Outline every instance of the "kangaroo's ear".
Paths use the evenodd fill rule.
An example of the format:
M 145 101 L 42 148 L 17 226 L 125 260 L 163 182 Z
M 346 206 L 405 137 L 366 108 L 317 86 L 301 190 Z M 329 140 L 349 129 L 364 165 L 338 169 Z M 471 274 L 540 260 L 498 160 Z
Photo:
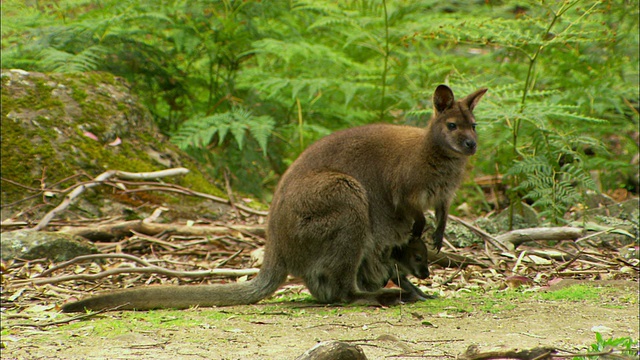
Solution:
M 466 104 L 470 111 L 473 111 L 475 107 L 478 103 L 482 97 L 487 91 L 489 89 L 485 88 L 482 88 L 469 95 L 464 99 L 461 101 Z
M 433 98 L 433 103 L 437 114 L 443 112 L 448 109 L 452 107 L 454 103 L 454 95 L 452 91 L 448 86 L 444 85 L 439 85 L 436 89 Z

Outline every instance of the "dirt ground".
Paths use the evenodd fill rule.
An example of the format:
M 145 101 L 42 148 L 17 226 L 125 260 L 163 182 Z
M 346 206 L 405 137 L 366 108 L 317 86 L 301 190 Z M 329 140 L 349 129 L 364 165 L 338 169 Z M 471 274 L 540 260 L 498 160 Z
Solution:
M 428 301 L 391 308 L 319 306 L 305 301 L 269 303 L 213 309 L 192 309 L 180 311 L 154 311 L 150 313 L 114 312 L 66 325 L 48 327 L 43 330 L 16 327 L 3 335 L 2 359 L 290 359 L 294 359 L 319 342 L 330 340 L 340 340 L 360 345 L 369 359 L 455 358 L 471 345 L 478 345 L 481 351 L 531 348 L 539 346 L 552 346 L 563 350 L 582 351 L 595 341 L 594 331 L 599 330 L 606 337 L 626 337 L 639 338 L 639 313 L 637 301 L 621 302 L 617 296 L 604 296 L 596 301 L 541 300 L 535 296 L 506 300 L 496 299 L 496 311 L 487 310 L 485 302 L 491 298 L 482 297 L 477 300 L 467 297 L 463 307 L 450 306 L 434 313 Z M 637 297 L 637 286 L 626 289 L 626 297 Z

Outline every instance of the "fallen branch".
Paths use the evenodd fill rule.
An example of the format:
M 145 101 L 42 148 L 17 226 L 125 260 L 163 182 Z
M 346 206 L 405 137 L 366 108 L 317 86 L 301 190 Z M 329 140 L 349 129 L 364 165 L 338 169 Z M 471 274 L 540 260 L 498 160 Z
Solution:
M 132 220 L 114 224 L 110 224 L 82 227 L 64 227 L 59 230 L 60 232 L 74 235 L 78 235 L 93 241 L 111 241 L 129 236 L 134 232 L 152 236 L 162 232 L 177 234 L 188 236 L 201 236 L 225 234 L 233 234 L 235 231 L 243 233 L 249 233 L 255 236 L 263 237 L 265 233 L 265 225 L 234 225 L 233 227 L 223 226 L 193 225 L 195 226 L 167 224 L 161 224 L 146 222 L 143 220 Z
M 79 262 L 82 262 L 87 260 L 108 259 L 106 258 L 126 259 L 140 264 L 148 267 L 155 266 L 145 260 L 135 256 L 127 254 L 121 253 L 117 254 L 99 254 L 81 255 L 69 260 L 58 264 L 46 270 L 39 274 L 34 276 L 34 278 L 41 278 L 47 276 L 55 271 L 59 270 Z
M 23 280 L 17 280 L 13 282 L 14 285 L 19 286 L 30 284 L 37 285 L 49 284 L 75 280 L 94 280 L 106 277 L 112 275 L 127 273 L 152 273 L 165 275 L 171 277 L 198 278 L 212 276 L 218 276 L 237 277 L 257 274 L 260 270 L 255 268 L 245 269 L 222 269 L 218 268 L 209 270 L 195 271 L 177 271 L 154 265 L 143 259 L 132 255 L 119 253 L 120 254 L 94 254 L 78 256 L 72 259 L 56 265 L 29 279 Z M 126 259 L 144 266 L 142 267 L 130 267 L 113 269 L 94 274 L 78 274 L 56 277 L 44 278 L 55 271 L 59 270 L 79 262 L 90 260 L 105 259 L 108 258 Z M 241 249 L 223 263 L 223 264 L 240 254 Z
M 161 240 L 153 236 L 148 235 L 136 232 L 137 231 L 132 230 L 131 233 L 132 232 L 134 236 L 130 238 L 131 243 L 137 239 L 144 239 L 144 241 L 146 241 L 150 243 L 159 245 L 164 247 L 167 248 L 175 250 L 182 250 L 183 246 L 172 243 L 167 241 Z
M 100 185 L 105 181 L 113 177 L 135 180 L 136 179 L 146 179 L 155 178 L 185 174 L 189 172 L 189 170 L 185 168 L 174 168 L 154 172 L 134 173 L 115 170 L 109 170 L 99 175 L 90 182 L 77 187 L 70 193 L 69 193 L 59 205 L 44 216 L 41 220 L 33 229 L 35 231 L 39 231 L 45 228 L 54 217 L 59 213 L 67 209 L 76 199 L 80 195 L 87 189 Z
M 160 274 L 172 277 L 187 278 L 203 278 L 213 276 L 238 277 L 248 275 L 256 275 L 260 270 L 255 268 L 243 269 L 216 269 L 197 271 L 176 271 L 157 266 L 153 265 L 139 268 L 133 267 L 121 268 L 113 269 L 94 274 L 79 274 L 48 278 L 35 278 L 23 280 L 16 280 L 11 284 L 16 286 L 33 285 L 40 285 L 79 280 L 95 280 L 113 275 L 135 273 Z
M 222 198 L 212 195 L 195 191 L 190 189 L 186 188 L 173 184 L 156 184 L 156 187 L 149 187 L 138 189 L 131 189 L 125 190 L 125 193 L 129 193 L 147 191 L 160 191 L 175 192 L 187 195 L 195 196 L 200 197 L 224 204 L 231 206 L 231 202 L 227 199 Z M 262 216 L 267 216 L 269 212 L 265 211 L 256 210 L 238 203 L 234 204 L 236 208 L 251 214 Z
M 583 234 L 585 229 L 574 227 L 556 227 L 554 228 L 531 228 L 514 230 L 495 237 L 496 240 L 513 250 L 524 242 L 532 241 L 549 240 L 557 241 L 564 240 L 578 240 Z

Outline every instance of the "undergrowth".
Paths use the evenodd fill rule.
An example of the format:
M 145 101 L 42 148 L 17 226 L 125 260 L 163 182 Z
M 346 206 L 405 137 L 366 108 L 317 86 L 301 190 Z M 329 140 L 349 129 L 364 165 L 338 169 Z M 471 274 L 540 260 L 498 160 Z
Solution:
M 336 130 L 373 122 L 390 122 L 424 126 L 431 113 L 431 96 L 436 85 L 447 82 L 460 97 L 478 88 L 490 88 L 477 111 L 480 150 L 473 160 L 473 175 L 504 175 L 511 203 L 525 199 L 538 209 L 542 220 L 555 224 L 564 223 L 563 215 L 589 191 L 611 191 L 621 188 L 637 192 L 632 159 L 637 152 L 638 102 L 638 2 L 625 0 L 597 1 L 484 1 L 444 3 L 430 0 L 345 1 L 299 0 L 284 2 L 244 1 L 190 1 L 110 0 L 104 1 L 68 0 L 27 3 L 17 0 L 3 1 L 2 60 L 4 68 L 60 72 L 105 70 L 125 78 L 153 115 L 162 132 L 210 168 L 212 175 L 221 178 L 228 170 L 234 187 L 267 200 L 280 175 L 300 152 L 312 142 Z M 473 194 L 478 188 L 468 185 L 461 192 Z M 474 204 L 479 208 L 507 206 L 483 203 Z
M 600 356 L 585 356 L 573 357 L 573 360 L 589 360 L 611 358 L 636 359 L 640 354 L 640 340 L 634 340 L 630 337 L 611 338 L 605 339 L 600 333 L 596 332 L 596 342 L 590 345 L 587 352 L 594 353 L 609 353 L 612 355 Z

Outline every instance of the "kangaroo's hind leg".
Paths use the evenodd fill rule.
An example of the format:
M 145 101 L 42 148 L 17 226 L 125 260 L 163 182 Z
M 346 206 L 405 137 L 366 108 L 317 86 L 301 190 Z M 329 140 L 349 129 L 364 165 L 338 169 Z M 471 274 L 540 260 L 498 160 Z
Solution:
M 357 282 L 358 271 L 363 260 L 373 252 L 374 247 L 369 218 L 369 207 L 365 189 L 356 179 L 345 174 L 327 171 L 313 174 L 296 182 L 300 189 L 291 189 L 291 194 L 304 194 L 304 196 L 293 196 L 288 200 L 297 219 L 292 226 L 293 235 L 291 239 L 291 246 L 297 251 L 296 258 L 305 260 L 297 262 L 298 267 L 292 270 L 293 274 L 302 277 L 311 294 L 322 303 L 346 303 L 362 300 L 376 303 L 380 295 L 376 292 L 364 292 L 358 289 Z

